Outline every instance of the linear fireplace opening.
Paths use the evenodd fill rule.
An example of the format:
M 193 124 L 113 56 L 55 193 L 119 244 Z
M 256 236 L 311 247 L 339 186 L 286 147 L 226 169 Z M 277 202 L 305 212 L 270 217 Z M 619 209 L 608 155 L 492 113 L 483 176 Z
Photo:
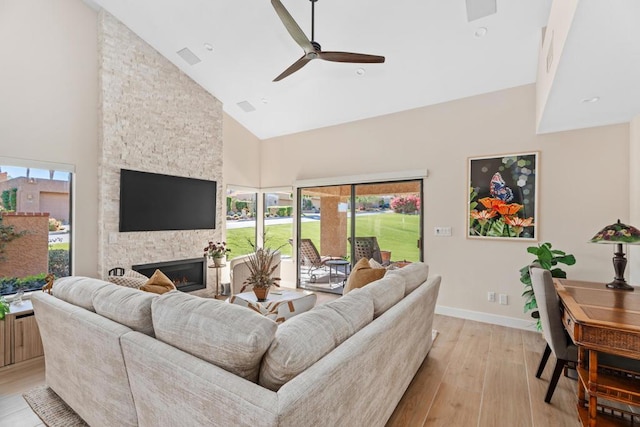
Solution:
M 157 268 L 173 282 L 177 289 L 183 292 L 191 292 L 197 290 L 206 288 L 206 257 L 171 261 L 136 265 L 132 265 L 132 269 L 148 277 L 151 277 Z

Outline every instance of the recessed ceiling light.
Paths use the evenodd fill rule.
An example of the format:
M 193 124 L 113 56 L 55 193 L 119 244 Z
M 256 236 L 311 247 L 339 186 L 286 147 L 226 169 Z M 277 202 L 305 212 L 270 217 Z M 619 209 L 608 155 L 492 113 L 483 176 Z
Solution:
M 594 103 L 599 101 L 600 99 L 600 97 L 598 96 L 593 96 L 595 97 L 587 98 L 582 100 L 582 103 Z
M 208 43 L 204 43 L 204 45 L 205 49 L 209 51 L 213 51 L 213 47 L 212 45 Z
M 487 34 L 488 30 L 486 27 L 479 27 L 475 32 L 474 34 L 476 38 L 480 38 L 485 36 Z
M 363 68 L 357 68 L 355 72 L 358 76 L 364 76 L 366 72 L 367 71 Z

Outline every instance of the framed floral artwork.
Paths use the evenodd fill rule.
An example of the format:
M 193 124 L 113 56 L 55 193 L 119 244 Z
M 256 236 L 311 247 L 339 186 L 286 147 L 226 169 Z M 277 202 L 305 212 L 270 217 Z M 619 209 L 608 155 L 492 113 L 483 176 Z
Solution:
M 528 240 L 533 241 L 537 240 L 537 201 L 539 152 L 530 152 L 484 157 L 472 157 L 468 159 L 468 228 L 467 238 L 488 239 Z

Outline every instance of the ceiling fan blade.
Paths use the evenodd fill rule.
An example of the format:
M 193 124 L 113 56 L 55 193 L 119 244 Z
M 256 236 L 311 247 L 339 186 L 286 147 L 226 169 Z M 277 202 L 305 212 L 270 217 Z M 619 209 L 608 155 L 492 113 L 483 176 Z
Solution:
M 335 62 L 360 63 L 385 63 L 385 57 L 383 56 L 363 54 L 358 53 L 342 52 L 326 52 L 318 52 L 319 58 L 325 60 Z
M 314 49 L 309 39 L 302 30 L 283 5 L 280 0 L 271 0 L 271 3 L 282 22 L 292 37 L 302 48 L 307 53 L 314 52 Z
M 298 60 L 273 80 L 274 83 L 281 80 L 297 71 L 303 67 L 314 58 L 310 58 L 305 55 Z

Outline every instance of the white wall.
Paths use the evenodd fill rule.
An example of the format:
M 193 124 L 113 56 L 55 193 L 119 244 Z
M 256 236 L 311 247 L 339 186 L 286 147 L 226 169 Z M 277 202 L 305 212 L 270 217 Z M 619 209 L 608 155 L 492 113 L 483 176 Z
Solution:
M 629 193 L 630 207 L 629 224 L 640 229 L 640 115 L 638 115 L 630 123 L 629 175 L 630 189 Z M 628 269 L 630 284 L 636 285 L 640 284 L 640 246 L 634 246 L 628 245 L 629 251 L 628 256 L 629 260 Z
M 223 173 L 225 185 L 233 185 L 256 188 L 260 187 L 260 140 L 229 115 L 225 113 L 223 115 L 223 137 L 224 145 L 223 168 Z
M 536 112 L 535 85 L 529 85 L 367 120 L 266 140 L 262 149 L 261 186 L 289 185 L 295 180 L 409 170 L 428 169 L 430 173 L 425 185 L 425 259 L 432 271 L 444 275 L 438 303 L 443 306 L 524 319 L 518 269 L 532 260 L 525 250 L 530 243 L 522 242 L 471 240 L 465 238 L 468 193 L 466 172 L 467 156 L 502 154 L 537 150 L 541 152 L 539 170 L 540 176 L 538 230 L 541 242 L 550 241 L 555 247 L 573 253 L 578 261 L 577 266 L 566 268 L 571 278 L 609 282 L 613 275 L 611 246 L 586 243 L 596 231 L 620 218 L 628 220 L 629 168 L 627 161 L 629 146 L 629 128 L 628 124 L 543 135 L 535 135 Z M 487 302 L 486 295 L 488 290 L 509 294 L 509 306 Z M 433 226 L 452 226 L 453 237 L 433 237 Z
M 96 109 L 98 102 L 97 73 L 97 28 L 96 13 L 79 0 L 2 0 L 0 4 L 0 106 L 0 156 L 70 164 L 75 165 L 75 216 L 73 220 L 74 249 L 74 274 L 95 276 L 97 272 L 97 119 Z

